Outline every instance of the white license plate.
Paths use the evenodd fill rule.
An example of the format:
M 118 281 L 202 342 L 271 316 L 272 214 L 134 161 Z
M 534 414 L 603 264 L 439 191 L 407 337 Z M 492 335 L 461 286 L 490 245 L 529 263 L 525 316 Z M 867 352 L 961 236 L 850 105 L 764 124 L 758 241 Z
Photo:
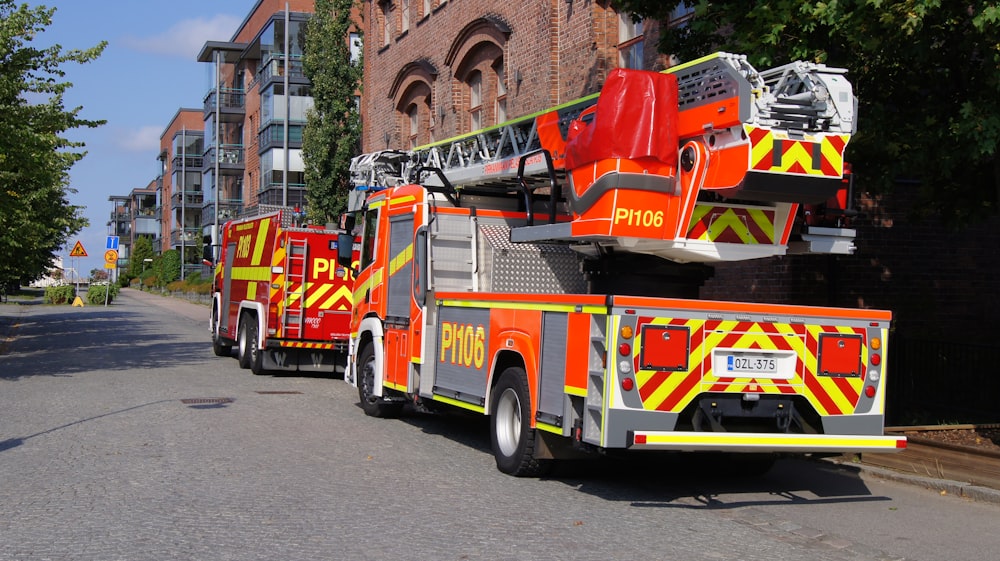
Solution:
M 729 354 L 725 356 L 726 372 L 733 374 L 743 373 L 756 374 L 776 374 L 778 369 L 777 366 L 777 360 L 774 356 Z

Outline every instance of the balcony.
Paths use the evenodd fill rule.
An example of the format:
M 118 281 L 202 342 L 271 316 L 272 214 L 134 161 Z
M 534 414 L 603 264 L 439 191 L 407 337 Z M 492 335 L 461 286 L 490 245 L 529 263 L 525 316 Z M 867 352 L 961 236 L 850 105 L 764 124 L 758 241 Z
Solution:
M 258 135 L 258 152 L 261 153 L 273 148 L 283 147 L 284 143 L 284 122 L 277 120 L 272 120 L 265 123 Z M 289 148 L 301 148 L 303 131 L 305 124 L 303 123 L 292 121 L 289 127 Z
M 174 172 L 176 172 L 185 168 L 188 170 L 195 170 L 203 168 L 203 155 L 196 155 L 188 154 L 186 158 L 179 155 L 173 158 L 171 165 Z
M 170 233 L 170 244 L 171 248 L 180 248 L 182 240 L 186 247 L 192 247 L 201 243 L 202 243 L 201 232 L 202 231 L 201 227 L 187 227 L 182 230 L 174 228 Z
M 217 109 L 219 113 L 220 122 L 242 122 L 245 117 L 245 93 L 243 89 L 223 88 L 210 90 L 206 95 L 204 99 L 203 114 L 206 118 L 215 114 Z M 215 105 L 218 98 L 218 109 Z
M 212 169 L 216 164 L 216 156 L 218 152 L 219 170 L 221 175 L 242 175 L 245 164 L 245 150 L 242 144 L 224 144 L 217 150 L 216 146 L 209 146 L 204 157 L 202 169 Z
M 203 193 L 199 190 L 192 190 L 184 192 L 183 201 L 185 208 L 201 208 L 203 203 Z M 173 208 L 180 208 L 182 201 L 182 196 L 179 191 L 175 191 L 171 197 L 171 203 Z
M 219 199 L 219 223 L 222 224 L 238 216 L 243 204 L 242 199 Z M 203 229 L 211 225 L 215 224 L 215 207 L 214 202 L 206 202 L 202 208 L 202 216 L 201 221 Z
M 282 183 L 263 183 L 258 196 L 258 204 L 263 205 L 274 205 L 279 206 L 283 204 L 283 187 Z M 305 184 L 289 183 L 287 191 L 287 202 L 286 206 L 304 206 L 306 202 L 305 197 L 306 188 Z
M 283 53 L 272 53 L 266 59 L 262 60 L 257 73 L 257 81 L 260 87 L 264 88 L 269 81 L 274 80 L 284 80 L 286 61 Z M 287 62 L 287 66 L 289 70 L 288 78 L 294 81 L 303 82 L 307 81 L 304 71 L 301 54 L 291 54 Z

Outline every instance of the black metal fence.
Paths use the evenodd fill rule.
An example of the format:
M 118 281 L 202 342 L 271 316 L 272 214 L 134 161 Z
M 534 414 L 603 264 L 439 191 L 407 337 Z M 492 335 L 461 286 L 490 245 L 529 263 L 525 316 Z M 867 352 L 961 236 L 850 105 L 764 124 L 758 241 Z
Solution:
M 901 425 L 953 423 L 990 423 L 1000 421 L 1000 346 L 967 344 L 916 339 L 892 338 L 889 355 L 886 410 L 888 425 Z

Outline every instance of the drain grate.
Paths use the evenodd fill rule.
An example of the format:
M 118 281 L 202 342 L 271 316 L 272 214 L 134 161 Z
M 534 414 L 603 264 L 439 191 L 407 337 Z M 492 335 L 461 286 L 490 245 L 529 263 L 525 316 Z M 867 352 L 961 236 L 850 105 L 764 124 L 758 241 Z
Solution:
M 286 391 L 274 390 L 272 391 L 257 391 L 255 392 L 261 395 L 299 395 L 303 393 L 299 391 Z
M 180 399 L 181 403 L 187 405 L 198 405 L 219 404 L 232 403 L 234 398 L 189 398 L 187 399 Z

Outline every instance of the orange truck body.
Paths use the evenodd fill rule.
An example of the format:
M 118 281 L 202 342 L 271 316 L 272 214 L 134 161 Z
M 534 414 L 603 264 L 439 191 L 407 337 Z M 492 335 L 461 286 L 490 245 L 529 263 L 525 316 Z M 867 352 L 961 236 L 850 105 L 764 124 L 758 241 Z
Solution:
M 352 277 L 350 269 L 337 264 L 337 238 L 340 231 L 315 226 L 293 227 L 292 213 L 284 210 L 260 216 L 231 221 L 222 226 L 221 253 L 213 281 L 212 319 L 210 327 L 217 354 L 227 355 L 231 346 L 236 346 L 241 366 L 259 373 L 275 370 L 294 371 L 333 372 L 343 369 L 350 327 Z

